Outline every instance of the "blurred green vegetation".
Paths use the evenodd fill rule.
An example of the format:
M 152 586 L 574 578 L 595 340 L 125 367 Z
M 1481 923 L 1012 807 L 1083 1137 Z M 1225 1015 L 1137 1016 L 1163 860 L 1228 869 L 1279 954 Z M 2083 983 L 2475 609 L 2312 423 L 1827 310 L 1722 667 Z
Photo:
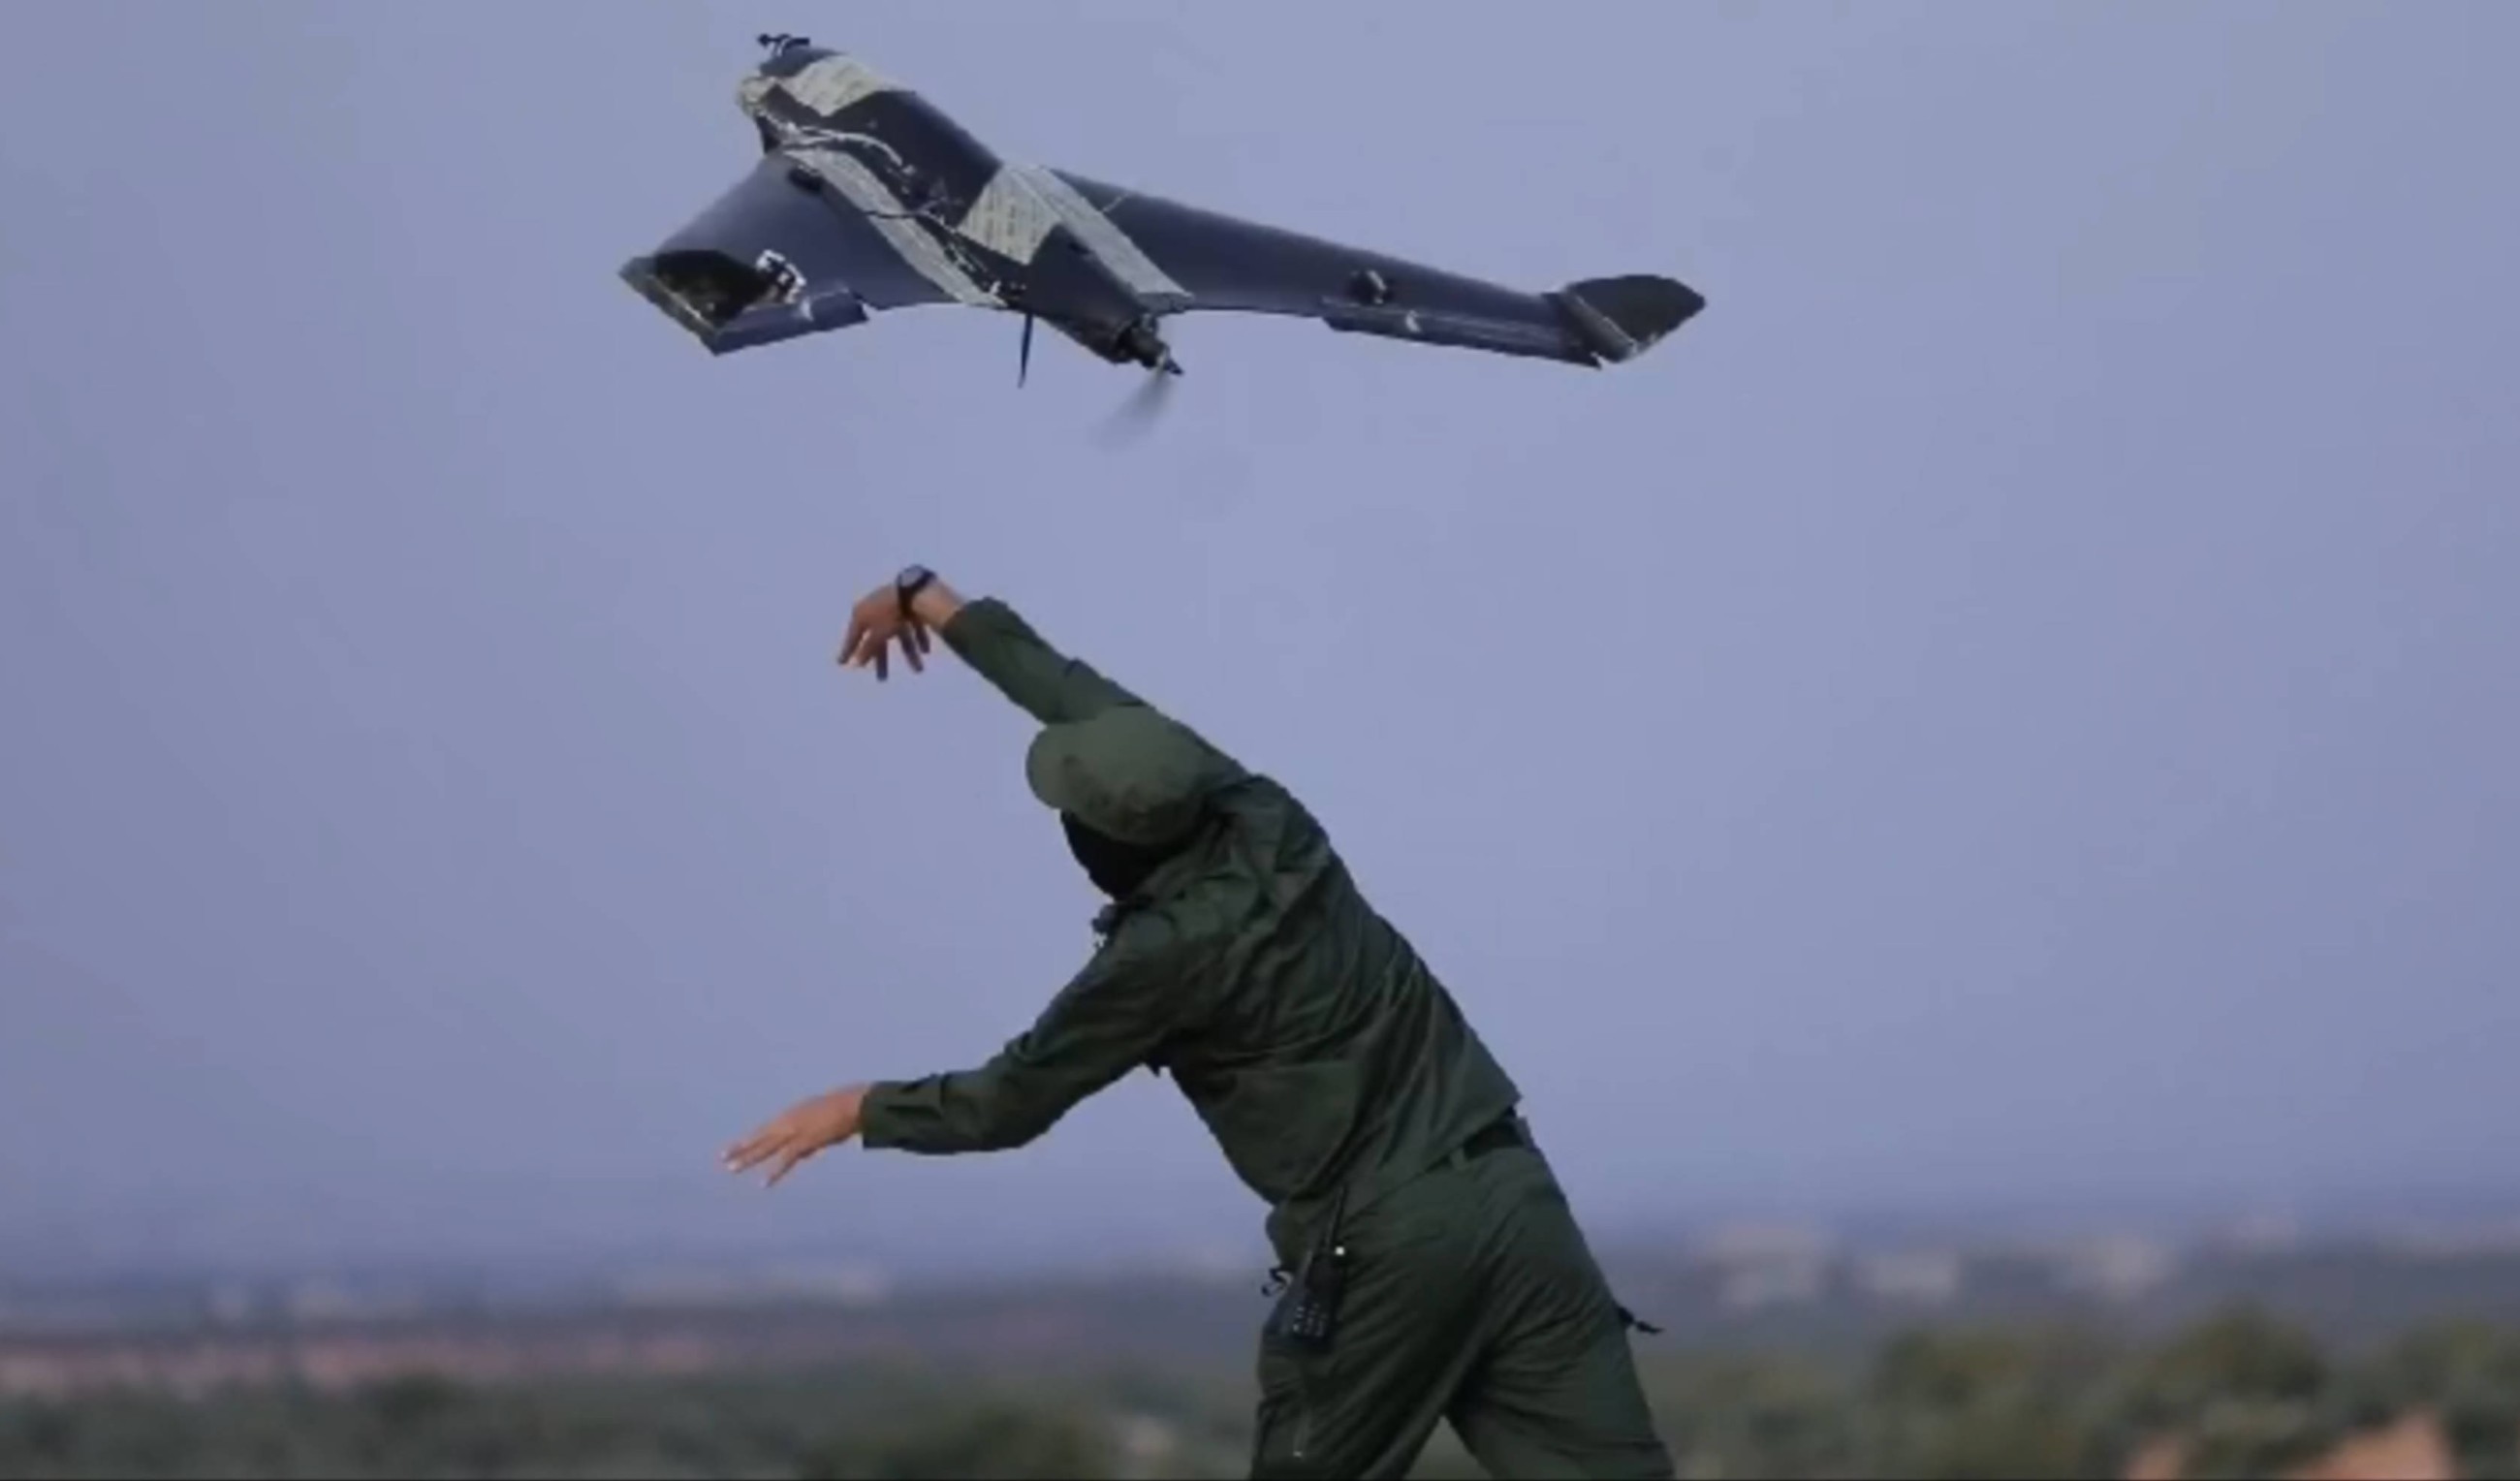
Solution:
M 902 1363 L 780 1373 L 567 1379 L 483 1386 L 414 1376 L 344 1394 L 268 1387 L 190 1399 L 137 1392 L 0 1405 L 0 1475 L 15 1477 L 619 1477 L 963 1478 L 1231 1476 L 1243 1474 L 1250 1398 L 1245 1368 L 1168 1365 L 1046 1373 Z M 2139 1445 L 2167 1434 L 2184 1437 L 2189 1476 L 2270 1476 L 2324 1453 L 2346 1436 L 2419 1411 L 2437 1415 L 2466 1476 L 2520 1478 L 2520 1329 L 2445 1324 L 2348 1355 L 2263 1312 L 2242 1306 L 2210 1318 L 2157 1344 L 2130 1344 L 2066 1325 L 1913 1329 L 1850 1362 L 1756 1351 L 1646 1355 L 1646 1375 L 1683 1474 L 1745 1481 L 1766 1477 L 2061 1477 L 2120 1475 Z M 1418 1473 L 1428 1478 L 1481 1474 L 1448 1433 L 1439 1433 Z

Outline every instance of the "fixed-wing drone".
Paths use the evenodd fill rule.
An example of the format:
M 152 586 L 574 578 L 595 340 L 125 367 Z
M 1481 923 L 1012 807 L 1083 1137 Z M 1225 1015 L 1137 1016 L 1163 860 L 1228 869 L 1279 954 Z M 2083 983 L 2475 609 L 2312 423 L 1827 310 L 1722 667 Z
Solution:
M 866 322 L 871 311 L 945 303 L 1023 315 L 1018 384 L 1028 364 L 1034 321 L 1043 321 L 1108 362 L 1180 374 L 1159 327 L 1167 316 L 1199 309 L 1313 317 L 1337 330 L 1596 366 L 1632 359 L 1704 308 L 1704 297 L 1680 282 L 1645 274 L 1580 281 L 1552 292 L 1516 290 L 1136 193 L 1070 173 L 1004 159 L 929 102 L 849 56 L 787 35 L 760 38 L 769 55 L 739 86 L 739 103 L 756 127 L 764 156 L 750 173 L 656 248 L 624 264 L 620 276 L 718 355 Z

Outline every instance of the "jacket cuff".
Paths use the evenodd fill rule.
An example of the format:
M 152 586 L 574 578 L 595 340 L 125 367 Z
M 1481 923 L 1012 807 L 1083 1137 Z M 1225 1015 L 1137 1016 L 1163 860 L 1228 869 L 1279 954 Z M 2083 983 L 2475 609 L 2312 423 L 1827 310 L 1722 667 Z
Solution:
M 950 650 L 978 668 L 991 647 L 1011 637 L 1028 637 L 1019 618 L 997 597 L 982 597 L 967 600 L 938 631 Z
M 898 1083 L 887 1082 L 871 1085 L 861 1102 L 860 1145 L 869 1150 L 899 1149 L 908 1144 L 908 1130 L 899 1112 L 898 1099 L 901 1087 Z

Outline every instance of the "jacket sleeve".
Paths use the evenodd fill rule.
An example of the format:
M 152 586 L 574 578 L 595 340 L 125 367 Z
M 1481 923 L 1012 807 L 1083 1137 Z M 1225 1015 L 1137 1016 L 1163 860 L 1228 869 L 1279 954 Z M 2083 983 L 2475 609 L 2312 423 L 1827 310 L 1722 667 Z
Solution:
M 1019 1148 L 1047 1132 L 1073 1106 L 1149 1060 L 1179 1020 L 1184 974 L 1174 932 L 1158 916 L 1127 920 L 1025 1032 L 979 1068 L 872 1086 L 863 1104 L 862 1138 L 865 1147 L 935 1155 Z
M 1144 702 L 1080 659 L 1068 658 L 1050 646 L 1012 608 L 992 597 L 967 601 L 940 631 L 949 648 L 1010 699 L 1045 725 L 1085 720 L 1106 708 Z

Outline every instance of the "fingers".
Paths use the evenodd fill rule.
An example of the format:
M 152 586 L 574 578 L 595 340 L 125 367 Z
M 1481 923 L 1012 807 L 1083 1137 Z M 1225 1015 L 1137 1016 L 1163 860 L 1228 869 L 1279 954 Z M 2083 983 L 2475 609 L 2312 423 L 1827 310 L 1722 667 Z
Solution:
M 760 1186 L 773 1189 L 821 1149 L 798 1131 L 780 1131 L 768 1136 L 760 1136 L 726 1153 L 726 1170 L 734 1174 L 746 1174 L 767 1161 L 774 1161 L 769 1178 Z
M 878 610 L 871 616 L 868 604 L 863 603 L 853 611 L 838 652 L 837 663 L 844 668 L 873 668 L 878 681 L 888 680 L 892 657 L 891 649 L 897 644 L 902 659 L 914 673 L 923 673 L 925 657 L 933 652 L 933 631 L 915 617 Z
M 742 1175 L 769 1162 L 776 1162 L 764 1185 L 773 1188 L 819 1149 L 803 1129 L 788 1124 L 784 1118 L 728 1149 L 723 1158 L 725 1169 L 732 1174 Z
M 800 1143 L 791 1145 L 786 1150 L 779 1163 L 765 1181 L 765 1188 L 774 1188 L 798 1166 L 814 1154 L 815 1149 Z
M 788 1138 L 787 1129 L 780 1123 L 773 1123 L 732 1146 L 724 1153 L 723 1162 L 729 1172 L 742 1173 L 759 1164 L 784 1144 Z
M 879 665 L 882 651 L 890 640 L 889 635 L 879 634 L 863 622 L 853 622 L 840 650 L 837 662 L 844 668 L 861 668 Z
M 888 679 L 893 647 L 898 645 L 900 656 L 914 673 L 924 673 L 924 658 L 932 652 L 932 634 L 924 626 L 912 622 L 887 633 L 860 623 L 853 623 L 839 652 L 839 666 L 850 668 L 873 668 L 878 681 Z

